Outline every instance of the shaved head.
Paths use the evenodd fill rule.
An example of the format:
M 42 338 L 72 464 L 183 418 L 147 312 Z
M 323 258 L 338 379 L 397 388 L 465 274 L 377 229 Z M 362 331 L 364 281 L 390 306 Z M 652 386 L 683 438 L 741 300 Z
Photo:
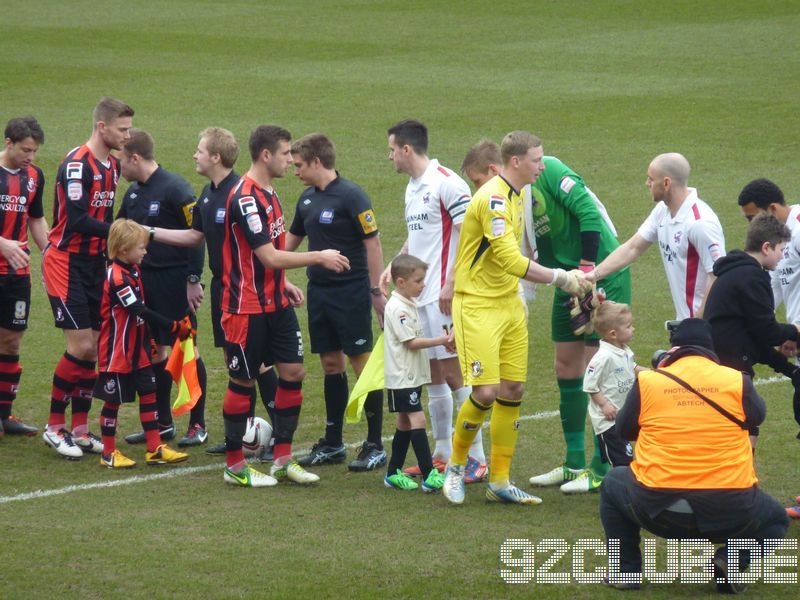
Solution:
M 685 157 L 678 153 L 664 153 L 654 158 L 650 165 L 653 170 L 662 176 L 670 178 L 674 183 L 680 187 L 687 187 L 690 171 L 690 167 L 689 163 Z

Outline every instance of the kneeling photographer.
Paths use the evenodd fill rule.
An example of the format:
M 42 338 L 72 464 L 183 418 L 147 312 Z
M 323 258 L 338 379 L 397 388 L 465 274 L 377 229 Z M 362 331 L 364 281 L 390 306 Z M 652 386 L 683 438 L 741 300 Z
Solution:
M 763 400 L 756 392 L 749 375 L 721 365 L 714 351 L 710 326 L 705 320 L 684 319 L 671 336 L 672 349 L 662 359 L 658 369 L 640 372 L 617 418 L 617 426 L 622 439 L 637 440 L 635 458 L 629 467 L 617 467 L 608 473 L 601 487 L 600 514 L 607 539 L 618 539 L 620 546 L 620 573 L 640 573 L 642 566 L 640 533 L 643 528 L 660 537 L 676 539 L 701 538 L 720 544 L 736 538 L 762 540 L 784 537 L 789 521 L 782 506 L 758 487 L 748 429 L 760 425 L 767 410 Z M 714 563 L 719 591 L 738 591 L 741 585 L 727 582 L 727 551 L 724 545 L 716 553 Z M 617 583 L 615 587 L 626 589 L 638 587 L 636 583 Z M 743 571 L 750 557 L 739 556 Z

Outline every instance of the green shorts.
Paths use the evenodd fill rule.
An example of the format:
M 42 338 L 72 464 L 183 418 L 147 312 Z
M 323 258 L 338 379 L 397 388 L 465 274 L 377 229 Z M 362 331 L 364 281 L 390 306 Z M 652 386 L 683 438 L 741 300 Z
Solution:
M 586 340 L 596 340 L 600 337 L 594 333 L 581 336 L 574 335 L 570 326 L 570 310 L 565 305 L 569 298 L 568 294 L 557 288 L 554 294 L 551 321 L 551 339 L 556 342 L 566 342 Z M 631 304 L 631 284 L 629 268 L 626 268 L 598 282 L 597 287 L 605 290 L 607 299 L 622 303 Z

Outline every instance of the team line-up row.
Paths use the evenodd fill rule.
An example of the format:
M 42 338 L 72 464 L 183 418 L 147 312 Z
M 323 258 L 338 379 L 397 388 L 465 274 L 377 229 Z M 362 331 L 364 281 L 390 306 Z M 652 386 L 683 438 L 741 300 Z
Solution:
M 43 273 L 57 327 L 65 332 L 66 350 L 56 366 L 45 442 L 68 459 L 98 452 L 105 467 L 120 468 L 135 464 L 115 447 L 118 404 L 139 397 L 143 431 L 125 440 L 146 443 L 146 463 L 178 463 L 188 456 L 163 443 L 176 435 L 170 408 L 171 375 L 164 368 L 173 340 L 192 335 L 195 311 L 204 298 L 202 244 L 208 248 L 214 345 L 224 348 L 230 379 L 224 402 L 225 442 L 208 450 L 226 454 L 225 480 L 236 485 L 272 485 L 281 478 L 306 483 L 318 479 L 306 467 L 345 460 L 342 429 L 348 394 L 346 361 L 359 376 L 372 349 L 371 310 L 385 326 L 385 378 L 390 410 L 399 414 L 385 484 L 402 490 L 417 486 L 410 476 L 419 476 L 426 492 L 442 488 L 448 461 L 467 483 L 489 479 L 488 497 L 497 501 L 530 503 L 538 499 L 510 484 L 509 475 L 527 363 L 526 305 L 519 300 L 520 282 L 554 283 L 553 335 L 566 453 L 563 464 L 531 481 L 576 493 L 596 489 L 610 463 L 599 437 L 588 469 L 582 440 L 588 405 L 606 419 L 610 411 L 589 403 L 583 376 L 599 339 L 588 327 L 595 304 L 590 283 L 600 280 L 608 300 L 630 303 L 629 263 L 658 241 L 678 319 L 700 315 L 716 261 L 726 249 L 719 220 L 688 184 L 689 164 L 680 154 L 660 154 L 648 167 L 647 185 L 657 206 L 635 235 L 621 246 L 606 208 L 577 174 L 555 157 L 544 155 L 540 139 L 524 131 L 511 132 L 500 145 L 485 141 L 471 148 L 460 169 L 479 191 L 473 196 L 462 177 L 427 156 L 428 130 L 417 120 L 403 120 L 388 130 L 389 157 L 398 172 L 409 176 L 405 200 L 408 237 L 393 265 L 384 268 L 376 218 L 366 193 L 336 172 L 334 143 L 317 133 L 293 142 L 288 131 L 278 126 L 259 126 L 249 138 L 250 168 L 241 178 L 234 170 L 240 147 L 229 130 L 213 127 L 201 132 L 195 157 L 197 172 L 210 180 L 197 199 L 186 181 L 157 164 L 151 135 L 132 128 L 133 109 L 117 99 L 103 98 L 95 109 L 91 138 L 64 158 L 56 176 L 52 229 L 48 230 L 42 206 L 44 176 L 32 162 L 44 135 L 34 118 L 11 119 L 6 129 L 2 165 L 2 324 L 0 414 L 5 432 L 35 434 L 37 430 L 13 417 L 10 411 L 19 382 L 19 346 L 30 308 L 27 231 L 43 252 Z M 307 302 L 311 351 L 321 356 L 327 428 L 309 454 L 294 461 L 290 450 L 302 402 L 303 343 L 293 306 Z M 256 386 L 269 413 L 273 438 L 258 454 L 272 463 L 270 476 L 245 462 L 242 442 L 253 410 Z M 388 462 L 381 442 L 383 393 L 373 390 L 364 401 L 369 433 L 350 469 L 371 470 Z M 289 227 L 272 183 L 292 167 L 306 186 Z M 204 418 L 205 366 L 195 359 L 200 398 L 191 410 L 188 432 L 177 444 L 184 448 L 208 442 Z M 756 181 L 742 205 L 746 215 L 767 209 L 791 224 L 782 196 L 763 206 L 763 181 Z M 491 461 L 485 455 L 476 416 L 494 406 Z M 111 228 L 119 175 L 132 182 L 115 216 L 145 226 L 137 229 L 121 219 Z M 308 267 L 307 297 L 284 277 L 284 269 Z M 427 383 L 434 448 L 429 449 L 420 398 Z M 101 399 L 100 438 L 88 430 L 90 399 Z M 413 446 L 420 465 L 402 470 L 408 445 Z M 454 407 L 462 409 L 455 421 L 472 424 L 452 429 Z M 67 429 L 65 411 L 71 402 L 73 423 Z M 308 237 L 309 252 L 294 251 Z

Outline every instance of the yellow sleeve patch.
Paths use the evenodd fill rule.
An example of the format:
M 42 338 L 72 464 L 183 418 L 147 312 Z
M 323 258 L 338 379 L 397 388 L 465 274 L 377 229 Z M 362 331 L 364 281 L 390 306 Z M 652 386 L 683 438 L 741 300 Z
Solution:
M 364 234 L 368 234 L 377 231 L 378 228 L 373 210 L 370 209 L 359 214 L 358 218 Z
M 193 221 L 193 209 L 197 202 L 193 202 L 182 207 L 184 215 L 185 220 L 188 227 L 192 227 Z

